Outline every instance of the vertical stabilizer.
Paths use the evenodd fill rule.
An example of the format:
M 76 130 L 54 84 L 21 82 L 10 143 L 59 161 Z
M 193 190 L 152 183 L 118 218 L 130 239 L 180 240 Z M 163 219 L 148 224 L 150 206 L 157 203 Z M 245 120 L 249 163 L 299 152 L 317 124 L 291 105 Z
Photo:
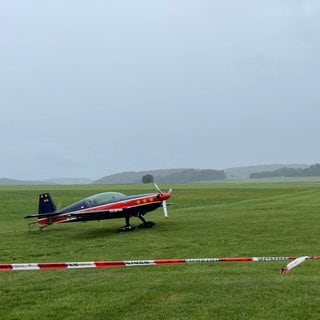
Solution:
M 51 197 L 49 193 L 43 193 L 45 194 L 40 194 L 39 199 L 39 203 L 38 214 L 41 214 L 52 213 L 56 211 L 56 206 Z

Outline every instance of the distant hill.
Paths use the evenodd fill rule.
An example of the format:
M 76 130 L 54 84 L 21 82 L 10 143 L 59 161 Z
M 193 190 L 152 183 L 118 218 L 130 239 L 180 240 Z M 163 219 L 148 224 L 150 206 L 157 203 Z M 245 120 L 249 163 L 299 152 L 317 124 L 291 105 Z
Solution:
M 197 182 L 212 181 L 230 179 L 248 179 L 252 173 L 272 171 L 285 167 L 287 168 L 304 169 L 309 167 L 309 165 L 303 164 L 291 164 L 287 165 L 279 164 L 251 166 L 228 168 L 223 170 L 203 169 L 188 169 L 184 168 L 141 171 L 131 171 L 113 174 L 94 181 L 86 178 L 60 178 L 41 180 L 37 181 L 19 180 L 4 178 L 0 178 L 0 185 L 63 185 L 86 184 L 114 184 L 137 183 L 142 183 L 142 177 L 149 174 L 153 176 L 155 182 L 162 183 L 182 183 Z
M 253 173 L 271 171 L 277 170 L 283 167 L 292 168 L 298 169 L 299 168 L 303 169 L 308 167 L 310 165 L 302 164 L 290 164 L 286 165 L 282 164 L 272 164 L 270 165 L 261 165 L 253 166 L 237 167 L 225 169 L 224 170 L 227 179 L 249 179 L 250 175 Z
M 4 178 L 0 178 L 0 185 L 37 185 L 52 184 L 52 183 L 41 181 L 35 181 L 19 180 Z
M 66 185 L 83 184 L 89 184 L 94 180 L 83 178 L 55 178 L 51 179 L 43 180 L 43 182 L 50 184 Z
M 62 178 L 50 179 L 34 181 L 28 180 L 20 180 L 4 178 L 0 178 L 0 185 L 65 185 L 84 184 L 88 184 L 92 182 L 92 180 L 83 178 Z
M 226 179 L 225 172 L 223 171 L 214 170 L 210 169 L 186 169 L 163 177 L 156 181 L 158 181 L 162 183 L 183 183 L 202 182 L 211 181 L 224 180 Z
M 139 171 L 139 172 L 134 171 L 119 173 L 104 177 L 91 183 L 96 184 L 110 184 L 133 183 L 141 183 L 143 176 L 148 175 L 152 175 L 155 182 L 164 183 L 180 183 L 197 182 L 219 180 L 224 180 L 225 176 L 224 171 L 221 171 L 209 169 L 166 169 L 162 170 Z
M 141 183 L 142 179 L 143 176 L 149 174 L 153 176 L 155 181 L 159 181 L 162 177 L 179 172 L 185 169 L 164 169 L 162 170 L 138 171 L 130 171 L 119 173 L 118 173 L 103 177 L 97 180 L 92 182 L 94 184 L 112 184 L 133 183 Z

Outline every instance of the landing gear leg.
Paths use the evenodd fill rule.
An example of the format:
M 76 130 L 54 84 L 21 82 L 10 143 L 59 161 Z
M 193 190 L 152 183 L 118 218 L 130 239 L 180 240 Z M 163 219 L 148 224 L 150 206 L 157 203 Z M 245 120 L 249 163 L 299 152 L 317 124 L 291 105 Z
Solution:
M 140 212 L 137 217 L 138 217 L 143 223 L 138 226 L 140 228 L 149 228 L 153 227 L 156 223 L 152 221 L 146 221 L 143 216 L 142 214 L 141 216 Z
M 132 231 L 137 227 L 135 225 L 131 224 L 130 223 L 130 217 L 132 216 L 126 215 L 125 218 L 126 225 L 123 226 L 116 230 L 119 232 L 125 231 L 123 232 Z

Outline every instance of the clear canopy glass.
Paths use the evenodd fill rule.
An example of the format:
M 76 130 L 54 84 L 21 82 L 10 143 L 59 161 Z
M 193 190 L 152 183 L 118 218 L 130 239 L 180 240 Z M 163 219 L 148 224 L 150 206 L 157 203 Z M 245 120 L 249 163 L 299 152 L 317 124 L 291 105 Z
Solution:
M 86 204 L 87 207 L 92 207 L 104 204 L 111 202 L 118 201 L 125 198 L 127 196 L 123 194 L 118 192 L 106 192 L 102 193 L 96 194 L 85 199 L 84 200 Z

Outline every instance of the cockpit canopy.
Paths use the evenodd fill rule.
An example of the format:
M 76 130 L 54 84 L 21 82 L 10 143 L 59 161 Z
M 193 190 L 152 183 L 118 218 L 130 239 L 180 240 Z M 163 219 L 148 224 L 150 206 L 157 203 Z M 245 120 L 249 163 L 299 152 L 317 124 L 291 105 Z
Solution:
M 121 193 L 115 192 L 106 192 L 102 193 L 96 194 L 85 199 L 84 200 L 86 207 L 92 207 L 97 206 L 111 202 L 118 201 L 123 199 L 127 197 L 127 196 Z

